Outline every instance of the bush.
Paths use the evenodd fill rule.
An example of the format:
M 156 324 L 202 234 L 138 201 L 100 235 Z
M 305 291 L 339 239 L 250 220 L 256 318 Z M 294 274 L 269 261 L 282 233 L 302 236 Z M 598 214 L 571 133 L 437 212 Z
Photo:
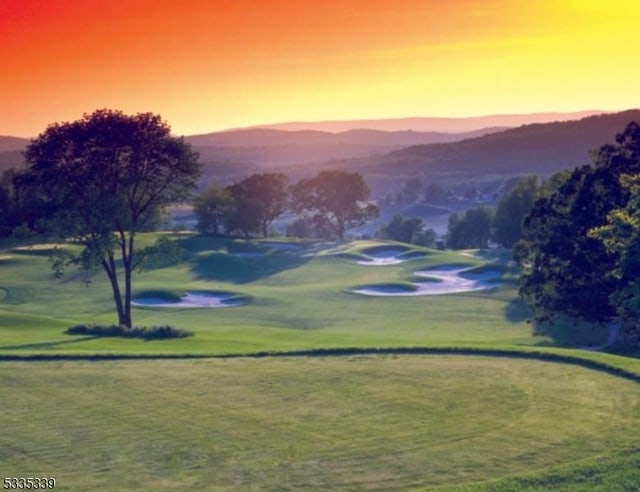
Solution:
M 68 328 L 65 333 L 73 335 L 87 335 L 111 337 L 141 338 L 146 340 L 153 339 L 182 338 L 190 336 L 194 333 L 189 331 L 168 325 L 147 327 L 136 327 L 128 328 L 122 325 L 112 325 L 80 324 Z

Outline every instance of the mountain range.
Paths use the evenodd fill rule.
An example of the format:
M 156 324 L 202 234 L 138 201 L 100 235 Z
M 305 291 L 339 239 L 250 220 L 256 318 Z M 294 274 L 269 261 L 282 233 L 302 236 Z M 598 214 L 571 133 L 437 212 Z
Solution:
M 442 173 L 509 174 L 540 174 L 544 175 L 590 162 L 589 152 L 605 144 L 614 142 L 616 137 L 630 121 L 640 122 L 640 109 L 590 116 L 579 120 L 526 125 L 454 143 L 441 143 L 413 146 L 370 159 L 334 164 L 338 166 L 355 167 L 364 173 L 407 175 Z
M 337 159 L 345 159 L 383 154 L 408 146 L 441 142 L 453 142 L 484 135 L 504 129 L 506 127 L 494 127 L 459 133 L 417 132 L 412 130 L 391 132 L 367 129 L 353 130 L 335 133 L 313 130 L 296 130 L 292 131 L 260 128 L 219 132 L 185 137 L 199 153 L 203 162 L 230 162 L 251 163 L 261 166 L 278 166 L 301 165 Z
M 526 124 L 573 120 L 607 112 L 602 110 L 587 110 L 575 112 L 547 112 L 523 114 L 504 114 L 469 117 L 419 117 L 355 120 L 345 120 L 310 122 L 290 122 L 256 126 L 259 128 L 265 128 L 291 131 L 308 130 L 315 130 L 329 132 L 343 132 L 355 129 L 367 129 L 383 131 L 403 131 L 410 130 L 422 132 L 459 133 L 494 127 L 513 127 Z
M 490 174 L 510 175 L 531 174 L 547 174 L 591 161 L 588 152 L 612 141 L 630 120 L 640 121 L 640 110 L 636 110 L 592 115 L 575 120 L 525 124 L 514 128 L 488 127 L 461 133 L 444 133 L 409 130 L 388 131 L 365 129 L 352 129 L 335 133 L 317 130 L 287 130 L 267 128 L 240 129 L 185 137 L 201 155 L 205 173 L 204 182 L 215 179 L 223 183 L 234 181 L 254 172 L 278 170 L 288 173 L 292 180 L 312 174 L 323 168 L 344 168 L 360 172 L 368 179 L 377 181 L 376 189 L 384 188 L 391 181 L 397 182 L 409 176 L 421 176 L 435 179 L 444 175 L 460 178 L 464 176 Z M 0 136 L 0 170 L 22 165 L 21 150 L 29 143 L 27 139 Z M 562 112 L 527 115 L 530 121 L 568 114 Z M 496 116 L 483 119 L 472 118 L 464 124 L 496 122 Z M 499 120 L 503 123 L 519 121 L 523 115 L 508 115 Z

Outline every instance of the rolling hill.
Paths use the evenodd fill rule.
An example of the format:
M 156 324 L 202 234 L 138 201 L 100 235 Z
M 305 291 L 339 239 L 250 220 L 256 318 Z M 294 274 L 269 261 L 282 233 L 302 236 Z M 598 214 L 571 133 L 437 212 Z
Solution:
M 385 131 L 400 131 L 409 129 L 419 132 L 436 132 L 455 133 L 472 131 L 484 128 L 495 127 L 513 127 L 525 124 L 572 120 L 607 112 L 600 110 L 588 110 L 576 112 L 547 112 L 524 114 L 508 114 L 467 117 L 418 117 L 362 120 L 345 120 L 310 122 L 290 122 L 256 126 L 256 128 L 266 128 L 292 131 L 303 130 L 316 130 L 330 132 L 342 132 L 362 128 Z
M 8 152 L 13 151 L 17 151 L 22 149 L 29 143 L 29 139 L 9 136 L 0 136 L 0 153 Z
M 400 131 L 393 132 L 364 129 L 335 133 L 311 130 L 291 131 L 268 129 L 250 129 L 219 132 L 185 137 L 199 152 L 204 163 L 215 162 L 239 162 L 271 167 L 278 166 L 301 165 L 337 159 L 345 159 L 383 154 L 408 146 L 441 142 L 453 142 L 503 130 L 505 127 L 494 127 L 461 133 L 451 133 Z
M 205 170 L 204 182 L 214 179 L 225 183 L 265 169 L 283 171 L 294 179 L 314 173 L 323 168 L 344 168 L 360 172 L 369 180 L 383 183 L 390 177 L 398 181 L 408 176 L 467 175 L 499 174 L 503 175 L 536 174 L 544 175 L 590 161 L 589 152 L 614 139 L 630 120 L 640 121 L 640 109 L 595 115 L 576 120 L 529 124 L 514 128 L 490 127 L 463 133 L 447 133 L 406 131 L 352 130 L 336 133 L 312 130 L 289 131 L 264 128 L 236 130 L 185 137 L 200 154 Z M 0 137 L 0 170 L 18 166 L 22 161 L 20 151 L 29 140 L 10 137 Z
M 455 133 L 400 131 L 390 132 L 364 129 L 335 133 L 319 131 L 291 131 L 267 129 L 246 129 L 211 133 L 186 137 L 187 141 L 198 151 L 205 166 L 225 169 L 225 176 L 236 167 L 238 172 L 245 173 L 247 169 L 259 169 L 265 167 L 300 165 L 337 159 L 347 159 L 387 153 L 411 145 L 458 141 L 502 130 L 505 127 L 492 127 L 467 132 Z M 21 150 L 28 144 L 29 140 L 15 137 L 0 137 L 0 170 L 19 166 L 22 162 Z
M 453 143 L 441 143 L 408 147 L 371 159 L 348 163 L 334 163 L 335 166 L 357 167 L 363 174 L 424 175 L 440 173 L 503 174 L 548 174 L 590 162 L 589 152 L 607 143 L 612 142 L 631 120 L 640 121 L 640 110 L 630 110 L 623 112 L 591 116 L 575 121 L 558 122 L 527 125 Z

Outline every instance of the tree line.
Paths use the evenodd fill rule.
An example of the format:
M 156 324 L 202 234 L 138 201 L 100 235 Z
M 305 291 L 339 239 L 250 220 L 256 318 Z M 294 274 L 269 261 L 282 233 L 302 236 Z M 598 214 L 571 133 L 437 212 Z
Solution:
M 513 257 L 522 270 L 519 281 L 519 295 L 533 309 L 535 321 L 551 323 L 561 318 L 577 319 L 589 322 L 619 324 L 623 344 L 632 351 L 640 347 L 640 124 L 631 121 L 617 137 L 614 144 L 605 144 L 592 153 L 592 163 L 557 173 L 542 182 L 533 177 L 519 179 L 513 188 L 502 197 L 495 211 L 485 208 L 472 209 L 450 218 L 447 245 L 453 248 L 469 247 L 484 248 L 491 239 L 503 247 L 513 248 Z
M 357 226 L 379 216 L 379 208 L 368 200 L 370 191 L 362 175 L 339 170 L 320 171 L 315 177 L 301 180 L 289 187 L 287 177 L 281 173 L 256 173 L 238 182 L 225 187 L 215 184 L 211 185 L 195 199 L 194 210 L 198 220 L 197 228 L 203 234 L 240 233 L 246 237 L 256 233 L 266 237 L 269 233 L 269 227 L 279 216 L 288 211 L 298 214 L 300 218 L 291 225 L 290 235 L 343 239 L 348 228 Z
M 524 231 L 524 221 L 536 201 L 552 192 L 567 172 L 560 172 L 543 181 L 536 176 L 529 176 L 510 179 L 505 186 L 505 190 L 495 208 L 484 206 L 469 209 L 463 212 L 450 214 L 445 243 L 450 249 L 480 249 L 487 248 L 492 242 L 499 246 L 506 248 L 513 248 L 516 243 L 522 239 Z

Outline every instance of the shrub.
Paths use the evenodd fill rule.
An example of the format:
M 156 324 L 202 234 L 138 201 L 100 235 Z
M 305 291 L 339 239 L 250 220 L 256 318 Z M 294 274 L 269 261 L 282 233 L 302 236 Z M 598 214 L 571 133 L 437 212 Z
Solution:
M 123 325 L 107 325 L 85 324 L 80 324 L 68 328 L 65 333 L 73 335 L 88 335 L 108 337 L 119 337 L 151 339 L 184 338 L 192 335 L 193 333 L 189 331 L 168 325 L 145 327 L 136 327 L 128 328 Z

